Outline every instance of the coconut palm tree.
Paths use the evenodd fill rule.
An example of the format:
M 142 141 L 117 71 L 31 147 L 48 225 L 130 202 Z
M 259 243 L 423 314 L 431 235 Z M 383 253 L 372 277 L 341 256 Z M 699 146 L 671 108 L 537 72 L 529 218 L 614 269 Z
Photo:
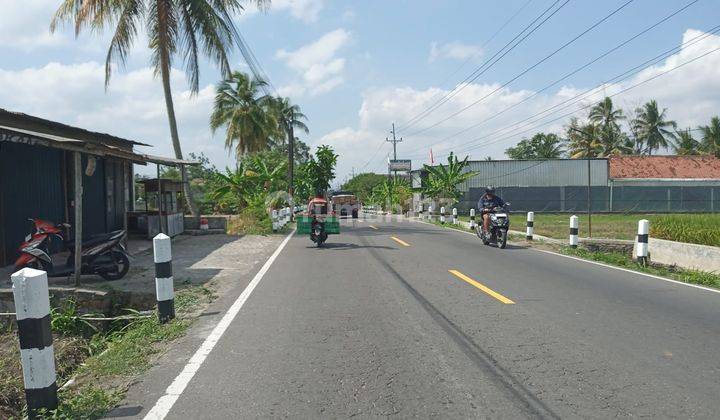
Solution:
M 702 151 L 716 156 L 720 158 L 720 117 L 716 116 L 711 119 L 710 125 L 700 127 L 702 132 Z
M 679 131 L 676 133 L 676 137 L 675 141 L 672 146 L 675 154 L 680 155 L 696 155 L 700 154 L 700 144 L 692 135 L 691 130 L 689 127 L 688 129 Z
M 619 123 L 626 118 L 622 110 L 614 108 L 611 98 L 605 96 L 604 100 L 592 107 L 588 116 L 590 122 L 599 126 L 598 136 L 597 141 L 601 150 L 600 156 L 609 156 L 615 154 L 624 154 L 629 152 L 625 142 L 627 136 L 623 133 Z
M 186 73 L 192 93 L 197 93 L 199 88 L 199 55 L 204 55 L 219 66 L 223 76 L 230 73 L 228 54 L 234 45 L 244 46 L 231 18 L 243 9 L 240 0 L 64 0 L 56 12 L 51 23 L 51 31 L 55 30 L 59 24 L 68 21 L 74 22 L 76 36 L 84 27 L 96 32 L 109 27 L 114 28 L 105 64 L 105 84 L 109 83 L 114 63 L 124 64 L 131 48 L 141 30 L 147 34 L 151 51 L 151 63 L 162 82 L 172 142 L 176 158 L 183 159 L 171 90 L 170 75 L 173 60 L 179 58 L 184 62 Z M 191 196 L 186 169 L 182 166 L 183 192 L 192 214 L 196 216 L 197 210 Z M 264 6 L 268 0 L 254 0 L 260 6 Z
M 291 104 L 289 98 L 278 98 L 274 101 L 278 117 L 279 125 L 284 133 L 287 137 L 288 155 L 288 184 L 290 188 L 289 193 L 293 195 L 292 187 L 294 183 L 295 142 L 294 129 L 302 130 L 305 134 L 309 134 L 309 129 L 303 121 L 308 119 L 301 111 L 300 107 L 295 104 Z
M 669 144 L 674 138 L 674 131 L 677 125 L 675 121 L 667 120 L 666 113 L 666 109 L 659 110 L 656 100 L 651 100 L 636 111 L 636 117 L 631 123 L 638 135 L 638 137 L 645 145 L 645 152 L 649 155 L 661 148 L 667 148 Z
M 599 126 L 594 124 L 581 124 L 577 118 L 573 117 L 565 128 L 566 130 L 568 155 L 573 159 L 598 157 L 602 152 L 598 139 L 600 130 Z
M 278 124 L 277 117 L 272 111 L 272 98 L 259 92 L 266 82 L 251 77 L 241 72 L 236 71 L 232 73 L 230 77 L 222 81 L 217 85 L 214 107 L 210 119 L 210 126 L 214 133 L 220 127 L 226 128 L 225 147 L 229 150 L 235 149 L 236 158 L 240 158 L 245 154 L 267 149 L 269 140 L 276 132 Z

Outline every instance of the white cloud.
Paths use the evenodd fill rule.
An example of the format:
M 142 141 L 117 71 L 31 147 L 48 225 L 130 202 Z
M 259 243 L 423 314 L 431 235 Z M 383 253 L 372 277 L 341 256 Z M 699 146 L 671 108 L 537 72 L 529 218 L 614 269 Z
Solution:
M 3 2 L 0 18 L 0 46 L 7 46 L 27 50 L 37 47 L 55 46 L 68 39 L 62 33 L 51 34 L 49 30 L 50 22 L 54 12 L 58 6 L 58 0 L 34 0 L 32 1 L 17 1 Z
M 174 156 L 171 145 L 165 105 L 161 84 L 153 75 L 152 69 L 144 68 L 128 72 L 119 72 L 114 75 L 107 93 L 104 88 L 104 64 L 95 62 L 67 65 L 55 63 L 16 71 L 0 70 L 0 102 L 3 108 L 73 125 L 95 131 L 104 132 L 150 144 L 156 147 L 143 151 L 158 155 Z M 204 152 L 220 168 L 232 162 L 224 148 L 220 134 L 213 139 L 208 124 L 214 96 L 214 88 L 209 85 L 203 88 L 193 97 L 187 89 L 184 75 L 180 70 L 172 69 L 172 84 L 175 107 L 184 154 Z M 148 169 L 138 168 L 142 172 Z
M 433 62 L 442 59 L 465 60 L 470 58 L 475 59 L 479 58 L 484 53 L 481 47 L 476 45 L 466 44 L 456 41 L 454 42 L 444 43 L 432 42 L 430 47 L 429 62 Z
M 422 90 L 405 87 L 390 87 L 369 89 L 363 93 L 363 101 L 358 113 L 358 127 L 343 127 L 328 133 L 319 139 L 318 144 L 324 143 L 333 145 L 339 153 L 338 176 L 341 180 L 354 166 L 357 173 L 373 154 L 373 159 L 365 171 L 386 172 L 386 157 L 392 146 L 384 142 L 392 123 L 396 122 L 404 141 L 398 145 L 398 158 L 412 158 L 414 168 L 427 162 L 431 146 L 436 160 L 443 159 L 451 150 L 463 155 L 468 154 L 474 159 L 482 159 L 486 156 L 503 159 L 505 149 L 537 131 L 559 132 L 570 116 L 564 116 L 555 122 L 551 120 L 576 110 L 576 115 L 584 119 L 588 111 L 579 108 L 591 105 L 606 95 L 612 95 L 710 51 L 720 48 L 720 37 L 712 35 L 700 42 L 683 48 L 679 53 L 623 82 L 606 86 L 576 105 L 533 123 L 513 125 L 595 86 L 563 86 L 553 93 L 540 94 L 495 118 L 488 119 L 498 112 L 531 96 L 535 92 L 526 90 L 503 89 L 462 113 L 431 129 L 412 135 L 413 130 L 425 128 L 482 98 L 497 88 L 499 83 L 468 85 L 452 100 L 433 112 L 419 124 L 403 130 L 402 124 L 431 105 L 449 91 L 434 87 Z M 693 63 L 613 97 L 615 104 L 627 111 L 654 98 L 662 108 L 667 108 L 667 115 L 682 127 L 707 124 L 711 117 L 720 113 L 720 97 L 716 94 L 720 89 L 720 50 Z M 695 30 L 686 30 L 682 38 L 683 44 L 703 33 Z M 454 137 L 449 137 L 479 122 L 484 124 Z M 636 63 L 628 63 L 628 68 Z
M 350 34 L 342 28 L 327 33 L 315 41 L 293 51 L 279 50 L 276 54 L 276 58 L 281 60 L 290 68 L 298 74 L 300 80 L 280 88 L 280 93 L 286 95 L 292 94 L 296 96 L 308 93 L 315 95 L 330 91 L 344 82 L 342 75 L 346 63 L 345 59 L 336 57 L 337 52 L 349 42 Z
M 317 21 L 321 12 L 324 7 L 324 0 L 273 0 L 269 6 L 267 12 L 271 13 L 276 12 L 289 12 L 291 16 L 306 23 L 312 23 Z M 245 4 L 245 8 L 240 17 L 245 18 L 256 15 L 259 11 L 254 4 Z

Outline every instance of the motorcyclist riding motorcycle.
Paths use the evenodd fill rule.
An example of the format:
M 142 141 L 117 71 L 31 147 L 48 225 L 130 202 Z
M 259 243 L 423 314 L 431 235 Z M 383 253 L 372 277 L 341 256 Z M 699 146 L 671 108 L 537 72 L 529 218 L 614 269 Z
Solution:
M 503 207 L 505 204 L 504 200 L 495 194 L 495 188 L 491 186 L 487 186 L 485 189 L 485 194 L 479 199 L 478 204 L 478 208 L 481 212 L 481 214 L 483 225 L 483 234 L 486 236 L 489 228 L 490 218 L 489 214 L 492 212 L 495 207 Z

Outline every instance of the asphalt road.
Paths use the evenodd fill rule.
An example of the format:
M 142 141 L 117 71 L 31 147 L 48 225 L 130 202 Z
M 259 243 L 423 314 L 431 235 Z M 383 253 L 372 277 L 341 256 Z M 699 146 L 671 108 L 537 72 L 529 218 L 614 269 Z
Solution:
M 475 236 L 416 222 L 343 221 L 342 234 L 331 236 L 325 248 L 315 249 L 307 237 L 295 235 L 276 259 L 168 413 L 167 419 L 214 419 L 267 417 L 319 418 L 386 416 L 468 418 L 598 418 L 623 417 L 682 418 L 718 418 L 720 411 L 720 294 L 511 245 L 504 250 L 483 246 Z

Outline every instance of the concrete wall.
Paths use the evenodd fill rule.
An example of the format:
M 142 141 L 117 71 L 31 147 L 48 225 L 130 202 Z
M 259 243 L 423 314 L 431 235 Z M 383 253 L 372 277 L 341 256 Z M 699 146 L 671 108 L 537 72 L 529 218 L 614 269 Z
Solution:
M 670 265 L 676 265 L 680 267 L 705 271 L 720 273 L 720 247 L 716 247 L 663 240 L 650 237 L 648 245 L 650 260 L 653 262 Z

